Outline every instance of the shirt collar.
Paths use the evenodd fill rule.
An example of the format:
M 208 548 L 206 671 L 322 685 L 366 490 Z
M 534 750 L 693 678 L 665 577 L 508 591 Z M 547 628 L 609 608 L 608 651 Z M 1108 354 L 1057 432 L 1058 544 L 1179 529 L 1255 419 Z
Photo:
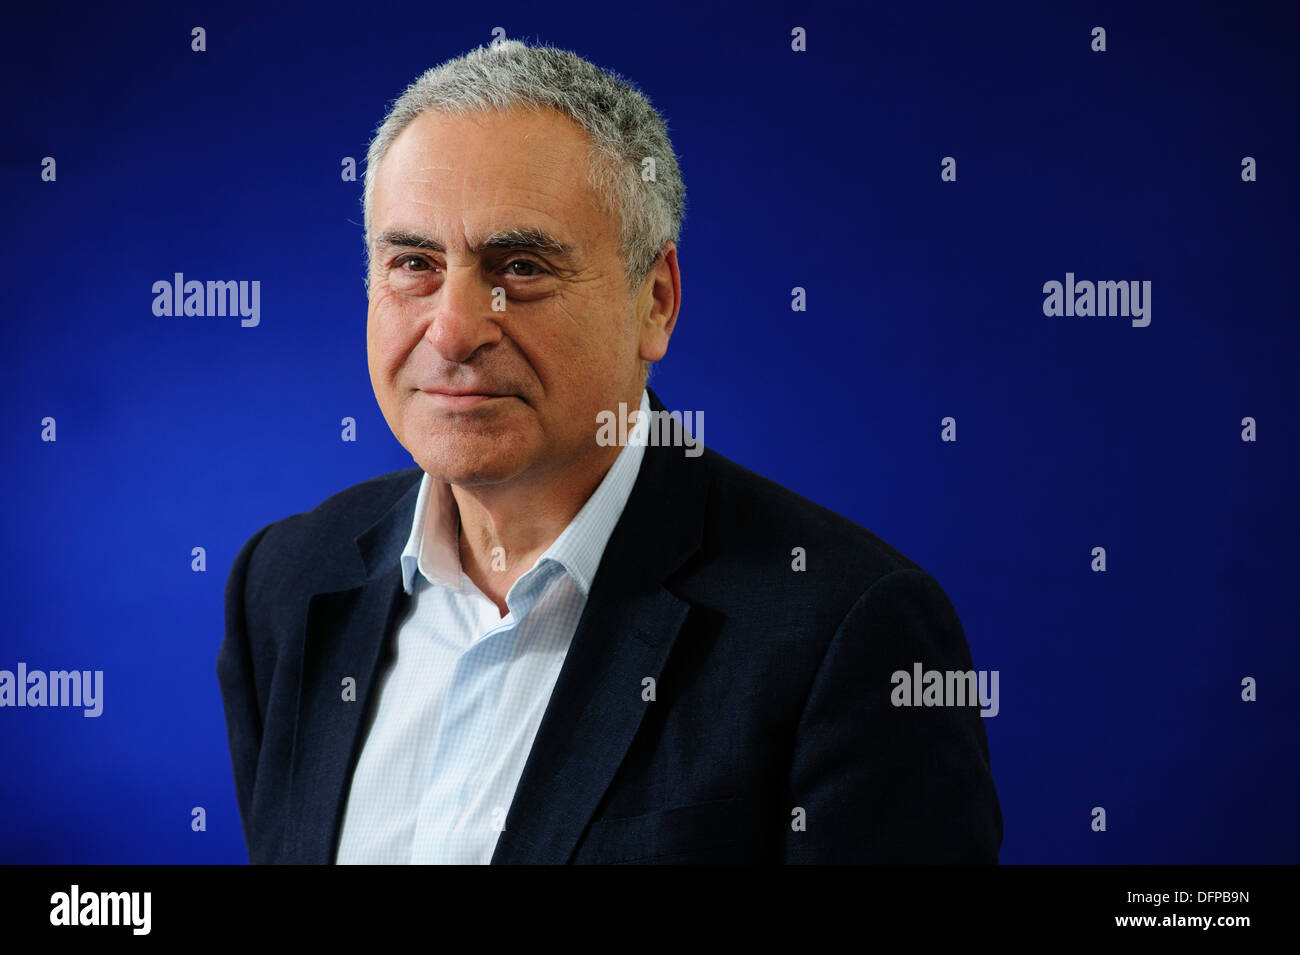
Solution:
M 588 594 L 606 545 L 631 493 L 644 455 L 646 441 L 629 440 L 595 491 L 565 529 L 537 560 L 534 569 L 549 560 L 564 568 L 584 596 Z M 401 558 L 404 590 L 410 595 L 414 592 L 416 571 L 429 582 L 458 590 L 462 589 L 462 573 L 458 544 L 458 511 L 448 483 L 434 480 L 424 472 L 417 497 L 411 532 Z M 637 425 L 641 434 L 651 414 L 648 393 L 643 389 Z

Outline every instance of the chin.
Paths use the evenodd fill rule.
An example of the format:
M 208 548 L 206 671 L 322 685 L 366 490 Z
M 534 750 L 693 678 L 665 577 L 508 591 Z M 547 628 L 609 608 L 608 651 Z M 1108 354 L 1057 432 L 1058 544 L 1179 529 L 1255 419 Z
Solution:
M 429 472 L 432 478 L 459 487 L 485 487 L 504 483 L 518 473 L 516 469 L 505 469 L 489 468 L 468 470 L 464 468 L 458 468 L 453 471 L 444 471 L 440 473 Z
M 526 468 L 532 458 L 522 441 L 503 440 L 502 436 L 467 436 L 461 432 L 441 438 L 436 438 L 412 449 L 412 458 L 434 479 L 460 486 L 491 485 L 510 480 Z

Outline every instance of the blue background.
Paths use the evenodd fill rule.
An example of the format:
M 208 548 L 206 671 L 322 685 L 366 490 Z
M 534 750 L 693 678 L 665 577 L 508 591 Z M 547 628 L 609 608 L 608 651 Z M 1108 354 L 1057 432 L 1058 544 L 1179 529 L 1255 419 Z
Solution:
M 0 669 L 104 669 L 104 715 L 86 720 L 77 709 L 0 709 L 0 863 L 245 862 L 215 670 L 226 573 L 239 546 L 256 530 L 366 478 L 414 463 L 385 427 L 366 374 L 360 171 L 368 140 L 392 99 L 422 70 L 491 40 L 491 31 L 565 47 L 634 80 L 666 116 L 687 184 L 682 310 L 669 354 L 650 381 L 669 408 L 705 411 L 705 444 L 872 529 L 938 577 L 959 610 L 978 669 L 1000 670 L 1001 713 L 985 721 L 1006 825 L 1002 862 L 1227 863 L 1299 861 L 1296 450 L 1297 4 L 717 5 L 501 4 L 492 8 L 406 4 L 24 6 L 3 36 L 5 253 L 1 261 L 4 620 Z M 151 284 L 173 276 L 262 281 L 261 320 L 154 317 Z M 1042 284 L 1077 278 L 1152 281 L 1152 320 L 1044 317 Z M 808 53 L 790 52 L 791 27 L 807 28 Z M 958 182 L 939 181 L 942 156 L 957 158 Z M 1242 156 L 1258 159 L 1258 182 L 1240 180 Z M 1258 679 L 1258 703 L 1240 700 L 1242 677 Z M 191 807 L 206 807 L 208 831 L 190 831 Z M 192 26 L 207 28 L 207 52 L 190 51 Z M 40 181 L 42 157 L 57 158 L 57 183 Z M 57 443 L 39 440 L 44 416 L 58 419 Z M 340 441 L 342 417 L 358 420 L 358 442 Z M 340 181 L 344 156 L 358 159 L 358 182 Z M 1090 830 L 1092 806 L 1107 808 L 1107 832 Z M 1090 571 L 1092 547 L 1106 547 L 1108 571 Z M 207 573 L 190 570 L 193 546 L 207 548 Z M 790 311 L 794 285 L 807 288 L 808 311 Z M 1095 25 L 1107 28 L 1108 52 L 1089 49 Z M 1242 417 L 1258 421 L 1258 442 L 1240 440 Z M 943 417 L 956 418 L 958 441 L 940 442 Z

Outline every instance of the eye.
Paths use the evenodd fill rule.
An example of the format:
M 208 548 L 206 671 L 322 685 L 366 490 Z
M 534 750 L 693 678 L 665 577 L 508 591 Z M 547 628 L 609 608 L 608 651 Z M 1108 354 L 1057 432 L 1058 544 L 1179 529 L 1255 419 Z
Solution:
M 427 261 L 417 255 L 407 254 L 398 258 L 394 263 L 395 267 L 402 268 L 405 263 L 412 262 L 426 268 L 404 269 L 406 271 L 422 271 L 427 269 L 428 265 Z
M 506 267 L 509 271 L 516 266 L 523 265 L 535 271 L 521 273 L 517 272 L 510 272 L 517 277 L 531 277 L 541 274 L 549 274 L 541 266 L 531 260 L 523 259 L 516 259 L 508 263 Z

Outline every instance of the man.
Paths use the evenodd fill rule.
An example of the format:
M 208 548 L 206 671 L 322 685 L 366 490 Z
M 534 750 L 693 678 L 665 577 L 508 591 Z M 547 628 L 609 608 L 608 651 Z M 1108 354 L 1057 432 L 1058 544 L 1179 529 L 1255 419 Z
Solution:
M 934 578 L 873 534 L 700 446 L 645 386 L 649 365 L 665 355 L 681 304 L 678 241 L 685 194 L 663 120 L 635 88 L 568 52 L 509 41 L 450 62 L 421 76 L 394 105 L 371 145 L 364 188 L 369 304 L 367 343 L 372 386 L 388 425 L 418 466 L 359 484 L 254 534 L 232 563 L 218 668 L 245 837 L 253 863 L 995 862 L 1003 828 L 978 706 L 895 706 L 895 672 L 972 670 L 956 612 Z M 623 409 L 630 439 L 616 442 L 601 425 Z M 654 419 L 671 425 L 654 439 Z

